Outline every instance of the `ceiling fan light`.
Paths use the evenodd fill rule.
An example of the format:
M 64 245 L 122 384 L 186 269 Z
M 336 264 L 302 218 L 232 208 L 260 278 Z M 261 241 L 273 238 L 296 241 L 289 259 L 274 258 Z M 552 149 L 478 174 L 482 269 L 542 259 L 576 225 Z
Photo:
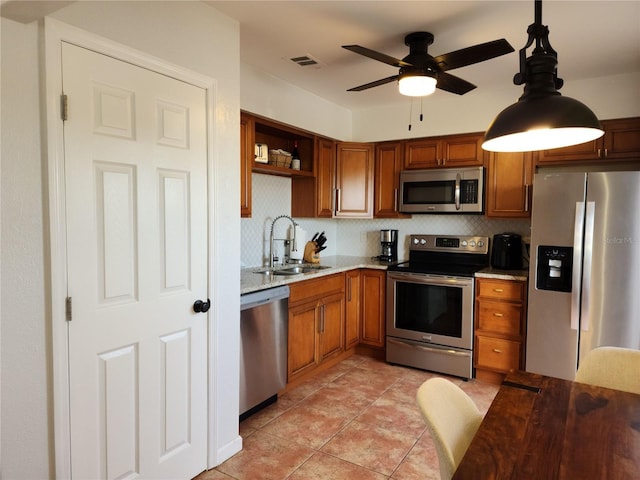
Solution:
M 402 95 L 411 96 L 426 96 L 432 94 L 436 88 L 437 81 L 434 77 L 426 75 L 415 75 L 411 76 L 402 76 L 399 80 L 399 91 Z
M 486 131 L 482 148 L 489 151 L 504 152 L 519 152 L 554 149 L 587 142 L 601 137 L 604 133 L 596 116 L 586 105 L 574 99 L 556 94 L 521 98 L 518 102 L 499 113 Z

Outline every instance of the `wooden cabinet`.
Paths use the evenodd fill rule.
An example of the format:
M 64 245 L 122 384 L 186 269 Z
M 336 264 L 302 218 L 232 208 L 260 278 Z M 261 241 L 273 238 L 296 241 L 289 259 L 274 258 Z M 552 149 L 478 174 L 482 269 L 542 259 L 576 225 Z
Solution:
M 345 275 L 346 285 L 345 284 L 346 291 L 345 295 L 346 307 L 345 318 L 346 323 L 345 348 L 348 349 L 356 346 L 360 342 L 361 320 L 361 277 L 359 269 L 349 270 Z
M 241 217 L 251 217 L 252 207 L 252 167 L 254 155 L 254 146 L 255 142 L 253 118 L 241 112 L 240 131 L 240 136 L 241 142 L 240 147 L 240 192 L 241 200 L 240 204 L 241 212 Z
M 345 345 L 345 299 L 344 294 L 345 278 L 343 273 L 298 282 L 291 284 L 290 289 L 288 324 L 288 382 L 293 380 L 314 369 L 325 360 L 335 357 L 344 351 Z
M 346 143 L 342 142 L 337 144 L 336 174 L 335 179 L 336 192 L 335 217 L 350 218 L 373 218 L 374 164 L 374 145 L 363 143 Z
M 494 383 L 500 383 L 509 372 L 524 368 L 526 338 L 526 281 L 476 278 L 474 365 L 477 379 Z
M 486 178 L 486 217 L 503 217 L 526 218 L 531 216 L 530 210 L 533 176 L 534 172 L 532 152 L 497 153 L 493 151 L 489 156 Z
M 336 162 L 336 141 L 318 136 L 315 140 L 314 177 L 308 177 L 296 176 L 292 178 L 291 205 L 292 217 L 306 217 L 333 218 Z
M 405 152 L 404 169 L 420 169 L 433 168 L 483 166 L 484 162 L 484 152 L 481 147 L 483 139 L 483 133 L 474 133 L 470 134 L 451 135 L 439 137 L 431 137 L 406 141 Z
M 379 218 L 408 218 L 409 216 L 399 212 L 399 179 L 403 164 L 404 148 L 404 142 L 386 142 L 377 144 L 375 148 L 374 199 L 374 217 Z
M 374 269 L 362 269 L 360 273 L 361 277 L 361 330 L 360 343 L 366 345 L 379 348 L 385 347 L 385 316 L 386 294 L 386 271 Z
M 600 162 L 604 160 L 627 161 L 633 161 L 637 162 L 640 157 L 640 117 L 600 121 L 605 133 L 602 137 L 593 141 L 573 146 L 550 150 L 544 150 L 537 152 L 537 165 L 571 164 Z

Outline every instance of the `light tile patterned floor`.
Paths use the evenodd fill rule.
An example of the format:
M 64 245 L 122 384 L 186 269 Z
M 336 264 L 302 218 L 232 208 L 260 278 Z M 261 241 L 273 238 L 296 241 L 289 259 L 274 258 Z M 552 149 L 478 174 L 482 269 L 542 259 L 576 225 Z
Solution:
M 285 394 L 276 403 L 257 413 L 240 424 L 240 432 L 243 438 L 243 450 L 216 468 L 200 475 L 195 480 L 383 480 L 439 479 L 438 458 L 415 401 L 416 391 L 423 382 L 437 374 L 387 364 L 366 356 L 354 355 Z M 481 411 L 486 412 L 498 390 L 497 386 L 474 381 L 466 382 L 456 378 L 450 378 L 471 396 Z

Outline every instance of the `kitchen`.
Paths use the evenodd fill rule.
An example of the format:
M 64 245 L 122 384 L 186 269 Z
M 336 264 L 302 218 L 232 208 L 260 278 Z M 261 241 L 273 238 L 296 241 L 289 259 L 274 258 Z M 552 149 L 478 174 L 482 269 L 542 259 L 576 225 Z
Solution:
M 38 79 L 44 74 L 38 64 L 38 24 L 7 19 L 3 14 L 2 24 L 3 76 L 3 180 L 2 197 L 3 214 L 2 265 L 3 269 L 2 318 L 3 413 L 2 417 L 4 474 L 18 478 L 52 478 L 54 469 L 54 441 L 50 337 L 47 277 L 46 226 L 45 175 L 41 159 L 46 148 L 37 129 L 41 113 Z M 352 111 L 293 86 L 239 60 L 240 30 L 236 22 L 203 4 L 145 6 L 121 1 L 108 6 L 83 2 L 51 14 L 54 18 L 218 78 L 220 95 L 218 137 L 219 173 L 230 181 L 239 177 L 236 161 L 239 155 L 237 127 L 240 109 L 261 114 L 300 128 L 336 138 L 366 141 L 406 138 L 408 104 Z M 220 185 L 217 214 L 224 225 L 224 236 L 218 238 L 222 251 L 216 263 L 224 272 L 219 293 L 226 303 L 225 318 L 237 318 L 239 307 L 239 269 L 241 262 L 248 266 L 261 264 L 265 250 L 254 239 L 268 239 L 267 219 L 289 212 L 289 179 L 255 174 L 254 211 L 251 220 L 240 220 L 237 215 L 238 182 L 228 181 Z M 515 231 L 527 236 L 528 221 L 488 220 L 481 216 L 416 217 L 400 220 L 300 220 L 307 233 L 325 230 L 328 240 L 324 256 L 340 253 L 351 255 L 377 255 L 377 232 L 384 228 L 398 229 L 402 240 L 410 233 L 466 233 L 477 229 L 487 235 L 504 231 Z M 510 82 L 515 69 L 515 58 L 509 58 L 501 88 L 484 85 L 475 95 L 465 98 L 434 97 L 428 108 L 440 116 L 427 115 L 422 126 L 415 122 L 411 134 L 416 137 L 484 130 L 493 116 L 520 93 Z M 626 118 L 640 115 L 637 87 L 640 79 L 636 68 L 608 76 L 568 80 L 563 93 L 585 100 L 603 118 Z M 519 48 L 531 16 L 528 7 L 512 43 Z M 220 442 L 231 441 L 235 427 L 222 421 Z M 20 300 L 24 291 L 30 292 L 30 309 L 25 313 Z M 565 27 L 550 22 L 553 38 Z M 203 18 L 217 26 L 212 33 Z M 167 30 L 177 31 L 175 38 L 167 38 Z M 224 332 L 226 339 L 234 339 L 233 332 Z M 555 44 L 561 55 L 567 50 Z M 598 25 L 601 18 L 590 19 Z

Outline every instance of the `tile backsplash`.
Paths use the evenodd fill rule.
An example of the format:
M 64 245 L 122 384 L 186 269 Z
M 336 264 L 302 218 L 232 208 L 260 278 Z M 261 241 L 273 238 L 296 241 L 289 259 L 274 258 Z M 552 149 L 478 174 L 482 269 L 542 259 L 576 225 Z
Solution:
M 492 237 L 494 234 L 506 232 L 518 233 L 525 239 L 530 236 L 530 221 L 526 219 L 489 219 L 482 215 L 414 215 L 409 219 L 321 219 L 293 218 L 307 232 L 307 241 L 316 232 L 324 231 L 327 238 L 326 248 L 321 255 L 338 255 L 371 256 L 380 255 L 380 229 L 397 229 L 399 238 L 398 253 L 399 258 L 406 258 L 408 251 L 410 234 L 479 235 Z M 291 213 L 291 182 L 290 178 L 253 173 L 252 178 L 252 217 L 241 220 L 241 259 L 243 267 L 259 266 L 268 263 L 270 229 L 273 219 L 280 215 Z M 286 238 L 290 223 L 283 218 L 275 224 L 274 237 L 278 239 Z M 277 255 L 281 259 L 284 249 L 284 241 L 276 240 L 274 245 Z

